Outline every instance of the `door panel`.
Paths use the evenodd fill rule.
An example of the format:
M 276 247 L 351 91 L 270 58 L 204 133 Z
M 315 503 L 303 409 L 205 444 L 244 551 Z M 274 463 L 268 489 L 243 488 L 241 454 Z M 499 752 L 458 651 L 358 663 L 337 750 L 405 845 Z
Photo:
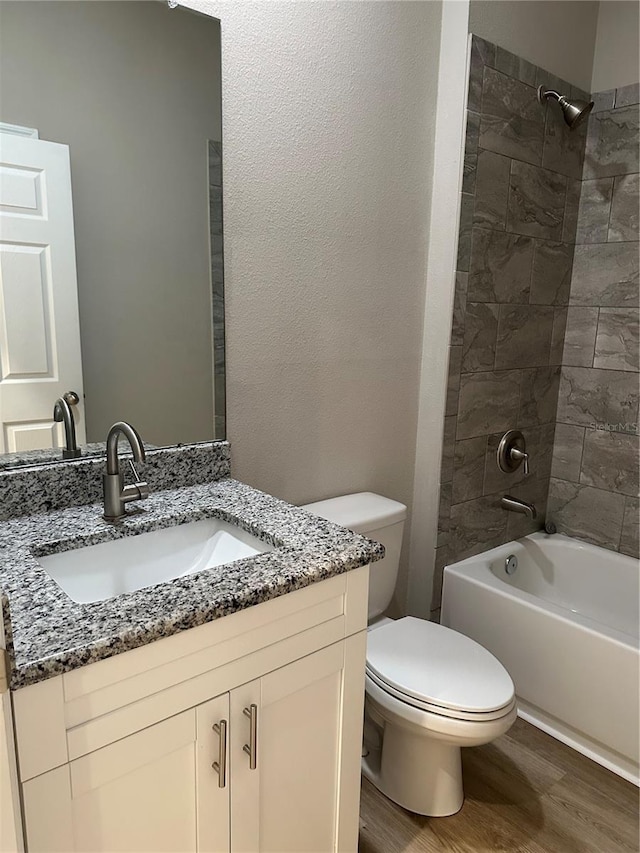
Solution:
M 153 853 L 196 851 L 196 730 L 195 711 L 190 710 L 126 738 L 71 763 L 72 810 L 76 851 L 133 851 Z
M 86 442 L 83 393 L 69 150 L 65 145 L 0 133 L 0 453 L 62 445 L 63 439 L 62 426 L 53 422 L 53 405 L 66 391 L 75 390 L 81 398 L 74 410 L 78 443 Z
M 232 850 L 236 853 L 330 853 L 336 845 L 344 653 L 344 643 L 338 643 L 269 674 L 231 694 L 233 723 L 238 728 L 238 715 L 251 700 L 258 703 L 258 737 L 257 770 L 250 771 L 246 754 L 239 754 L 248 737 L 248 727 L 235 745 L 232 800 Z M 253 801 L 253 814 L 248 813 Z

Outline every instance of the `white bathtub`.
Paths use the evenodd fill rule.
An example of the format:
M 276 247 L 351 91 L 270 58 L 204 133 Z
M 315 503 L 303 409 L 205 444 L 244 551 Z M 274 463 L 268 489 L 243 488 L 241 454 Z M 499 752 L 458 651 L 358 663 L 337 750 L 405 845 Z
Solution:
M 516 686 L 520 716 L 638 785 L 640 655 L 638 647 L 639 565 L 637 560 L 557 534 L 536 533 L 445 568 L 441 617 L 442 623 L 473 638 L 492 652 L 510 672 Z M 513 553 L 519 562 L 515 573 L 507 576 L 504 560 Z

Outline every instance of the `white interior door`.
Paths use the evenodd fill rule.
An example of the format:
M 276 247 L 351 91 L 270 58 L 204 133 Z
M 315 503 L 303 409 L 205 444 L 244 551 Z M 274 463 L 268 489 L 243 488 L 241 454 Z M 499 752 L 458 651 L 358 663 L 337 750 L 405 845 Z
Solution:
M 76 391 L 81 399 L 74 411 L 78 444 L 86 443 L 85 427 L 69 148 L 65 145 L 0 132 L 0 453 L 63 446 L 62 425 L 53 421 L 53 403 L 67 391 Z

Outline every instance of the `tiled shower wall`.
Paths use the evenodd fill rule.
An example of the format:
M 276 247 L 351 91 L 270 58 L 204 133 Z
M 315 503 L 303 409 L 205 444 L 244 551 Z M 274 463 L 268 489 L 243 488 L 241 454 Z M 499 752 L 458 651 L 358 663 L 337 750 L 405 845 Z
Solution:
M 638 432 L 639 358 L 638 321 L 638 240 L 639 182 L 638 85 L 594 95 L 595 107 L 589 123 L 564 350 L 548 512 L 561 531 L 611 549 L 638 557 L 638 478 L 640 438 Z
M 442 566 L 526 534 L 541 524 L 500 508 L 500 498 L 508 493 L 535 504 L 543 520 L 549 486 L 559 383 L 586 134 L 586 126 L 570 132 L 556 103 L 539 105 L 535 88 L 541 83 L 586 99 L 586 94 L 505 50 L 473 36 L 472 45 L 456 294 L 451 341 L 440 500 L 439 530 L 432 607 L 439 607 Z M 525 479 L 522 470 L 504 475 L 497 466 L 496 449 L 503 432 L 516 428 L 523 432 L 531 459 L 531 475 Z
M 588 100 L 588 94 L 501 48 L 474 36 L 472 43 L 460 233 L 441 477 L 440 508 L 432 609 L 439 608 L 443 565 L 514 539 L 542 526 L 550 498 L 551 515 L 562 531 L 630 553 L 637 553 L 638 415 L 638 199 L 638 125 L 637 86 L 598 95 L 591 120 L 570 132 L 556 103 L 539 104 L 535 92 L 539 84 Z M 496 448 L 502 434 L 513 427 L 523 431 L 531 458 L 532 473 L 525 481 L 522 470 L 505 476 L 496 465 Z M 537 505 L 537 521 L 501 509 L 500 498 L 507 492 Z

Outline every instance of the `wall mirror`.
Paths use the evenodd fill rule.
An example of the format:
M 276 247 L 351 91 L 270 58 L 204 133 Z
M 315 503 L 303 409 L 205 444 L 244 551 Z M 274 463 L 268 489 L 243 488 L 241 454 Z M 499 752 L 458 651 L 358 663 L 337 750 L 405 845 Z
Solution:
M 42 2 L 0 1 L 0 216 L 0 416 L 5 467 L 22 462 L 37 448 L 44 461 L 60 458 L 65 434 L 53 417 L 54 401 L 70 390 L 81 397 L 74 409 L 79 444 L 104 442 L 109 426 L 118 419 L 132 422 L 148 447 L 225 438 L 224 313 L 222 235 L 220 28 L 218 20 L 149 0 L 46 0 Z

